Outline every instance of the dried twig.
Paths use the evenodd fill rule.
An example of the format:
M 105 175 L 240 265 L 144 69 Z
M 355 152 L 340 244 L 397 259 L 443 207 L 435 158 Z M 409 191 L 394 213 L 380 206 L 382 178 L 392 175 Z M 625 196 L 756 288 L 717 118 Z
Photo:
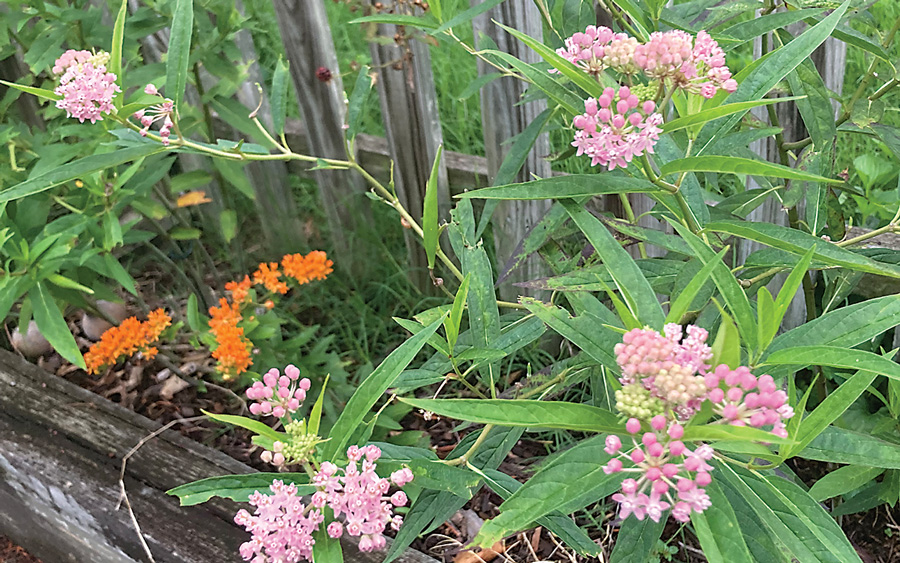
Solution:
M 155 563 L 154 559 L 148 545 L 145 540 L 127 495 L 124 481 L 127 463 L 128 459 L 138 451 L 143 445 L 178 423 L 186 423 L 195 421 L 206 418 L 205 416 L 195 416 L 197 417 L 175 419 L 142 439 L 123 457 L 120 472 L 119 481 L 120 495 L 115 510 L 119 510 L 123 502 L 128 510 L 131 519 L 141 544 L 150 562 Z

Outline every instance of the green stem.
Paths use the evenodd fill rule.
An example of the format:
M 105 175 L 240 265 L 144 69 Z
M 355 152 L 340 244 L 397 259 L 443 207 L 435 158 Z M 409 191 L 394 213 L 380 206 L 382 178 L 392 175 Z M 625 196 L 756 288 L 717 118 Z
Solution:
M 463 455 L 458 458 L 445 461 L 446 465 L 453 465 L 453 466 L 466 464 L 470 458 L 474 455 L 486 439 L 490 431 L 495 426 L 492 424 L 486 424 L 482 429 L 480 434 L 476 440 L 468 450 Z

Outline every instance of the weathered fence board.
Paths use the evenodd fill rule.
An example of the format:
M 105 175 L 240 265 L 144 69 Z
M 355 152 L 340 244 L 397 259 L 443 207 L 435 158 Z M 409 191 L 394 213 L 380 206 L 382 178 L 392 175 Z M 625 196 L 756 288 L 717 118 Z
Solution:
M 403 205 L 418 222 L 422 217 L 425 189 L 438 148 L 443 143 L 443 139 L 430 56 L 427 46 L 422 42 L 409 40 L 390 44 L 370 43 L 373 67 L 378 71 L 377 90 L 379 94 L 383 120 L 391 156 L 394 163 L 394 180 L 398 198 Z M 405 233 L 411 281 L 423 291 L 434 291 L 427 269 L 427 260 L 418 237 L 408 229 Z M 438 190 L 439 218 L 447 219 L 450 204 L 446 165 L 441 162 L 438 172 Z M 400 31 L 396 26 L 382 24 L 378 26 L 379 36 L 392 37 Z
M 115 510 L 119 497 L 118 481 L 122 457 L 139 442 L 159 428 L 158 424 L 58 377 L 49 374 L 9 352 L 0 349 L 0 533 L 47 563 L 126 563 L 147 561 L 126 509 Z M 221 499 L 193 507 L 180 508 L 176 499 L 165 494 L 165 490 L 189 481 L 217 475 L 250 473 L 255 470 L 227 456 L 170 430 L 145 443 L 128 461 L 125 479 L 128 495 L 150 550 L 158 563 L 217 563 L 240 560 L 236 549 L 249 536 L 231 521 L 238 505 Z M 345 550 L 348 563 L 379 561 L 378 554 L 361 554 L 350 543 Z M 426 563 L 434 560 L 411 550 L 400 559 L 408 563 Z
M 343 160 L 347 158 L 343 132 L 346 109 L 344 101 L 344 91 L 335 50 L 323 0 L 278 0 L 274 6 L 285 52 L 290 64 L 290 71 L 309 143 L 310 152 L 316 156 Z M 352 172 L 336 170 L 318 170 L 314 173 L 334 246 L 339 255 L 335 262 L 358 274 L 366 266 L 367 260 L 353 260 L 352 256 L 361 256 L 356 247 L 366 245 L 365 241 L 350 236 L 369 224 L 369 208 L 364 196 L 365 186 L 361 178 Z M 327 70 L 329 74 L 316 72 L 321 68 Z
M 547 107 L 546 100 L 520 103 L 527 85 L 516 78 L 504 77 L 491 82 L 481 90 L 481 112 L 485 148 L 491 183 L 496 185 L 498 172 L 510 149 L 509 140 L 521 133 Z M 473 31 L 477 41 L 482 35 L 495 43 L 501 50 L 529 63 L 536 63 L 541 59 L 535 52 L 500 28 L 497 23 L 520 30 L 532 37 L 540 38 L 542 33 L 542 20 L 537 7 L 531 0 L 507 0 L 473 19 Z M 501 201 L 494 212 L 492 223 L 498 267 L 502 268 L 514 253 L 522 240 L 550 207 L 550 201 Z M 545 158 L 550 152 L 549 135 L 544 133 L 537 138 L 520 171 L 510 182 L 525 182 L 536 176 L 544 178 L 551 176 L 551 165 Z M 537 255 L 530 258 L 511 274 L 499 288 L 501 297 L 513 301 L 524 289 L 515 287 L 511 283 L 536 279 L 545 275 L 545 268 Z M 477 62 L 479 76 L 497 71 L 480 58 Z M 482 0 L 471 0 L 472 7 L 481 4 Z

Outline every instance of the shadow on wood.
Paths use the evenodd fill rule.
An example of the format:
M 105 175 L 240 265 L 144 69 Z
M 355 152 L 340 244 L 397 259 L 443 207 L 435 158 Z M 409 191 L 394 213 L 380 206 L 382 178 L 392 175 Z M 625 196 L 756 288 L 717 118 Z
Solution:
M 115 511 L 119 496 L 118 481 L 122 456 L 161 425 L 49 373 L 4 350 L 0 350 L 0 533 L 47 563 L 127 563 L 147 560 L 125 508 Z M 240 560 L 237 549 L 249 536 L 231 521 L 239 505 L 220 499 L 193 507 L 180 508 L 178 500 L 165 494 L 166 490 L 189 481 L 218 475 L 250 473 L 256 471 L 216 450 L 201 445 L 171 430 L 146 443 L 129 459 L 125 480 L 129 498 L 152 554 L 158 563 L 217 563 Z M 350 542 L 345 547 L 345 560 L 351 562 L 380 561 L 380 554 L 361 554 Z M 427 563 L 433 559 L 410 550 L 398 560 L 407 563 Z

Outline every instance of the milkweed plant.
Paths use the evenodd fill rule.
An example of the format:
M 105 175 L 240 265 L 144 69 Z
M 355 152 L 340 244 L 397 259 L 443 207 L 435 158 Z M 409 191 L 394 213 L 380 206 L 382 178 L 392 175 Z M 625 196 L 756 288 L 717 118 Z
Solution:
M 396 321 L 413 334 L 364 379 L 328 430 L 321 426 L 326 382 L 312 407 L 302 407 L 313 384 L 294 364 L 278 369 L 268 357 L 251 357 L 253 344 L 241 328 L 255 312 L 269 310 L 291 288 L 328 277 L 334 264 L 321 252 L 287 255 L 224 287 L 227 295 L 211 309 L 206 338 L 224 381 L 245 381 L 250 416 L 208 415 L 250 431 L 270 472 L 205 479 L 170 490 L 187 506 L 219 495 L 250 503 L 234 517 L 250 536 L 239 556 L 253 562 L 341 561 L 340 538 L 352 537 L 361 551 L 386 549 L 385 531 L 394 534 L 387 561 L 452 515 L 484 485 L 504 499 L 497 516 L 485 522 L 470 546 L 490 546 L 507 536 L 540 524 L 581 556 L 600 556 L 604 550 L 570 514 L 602 506 L 620 528 L 611 561 L 653 549 L 669 518 L 693 534 L 708 561 L 861 561 L 835 517 L 898 501 L 900 369 L 890 356 L 892 331 L 900 321 L 899 295 L 848 299 L 864 275 L 900 279 L 896 253 L 871 252 L 859 244 L 900 226 L 900 208 L 887 224 L 847 239 L 843 217 L 833 212 L 835 199 L 858 188 L 834 170 L 837 134 L 874 137 L 896 161 L 900 129 L 868 117 L 898 83 L 889 55 L 899 23 L 883 30 L 872 24 L 867 4 L 762 1 L 754 12 L 707 10 L 696 3 L 607 2 L 612 28 L 546 11 L 544 41 L 504 27 L 542 59 L 532 64 L 491 48 L 469 46 L 453 32 L 482 12 L 478 7 L 452 15 L 435 0 L 418 19 L 377 10 L 350 25 L 400 24 L 441 37 L 493 67 L 503 79 L 527 82 L 529 100 L 545 101 L 543 127 L 566 141 L 556 158 L 583 172 L 473 190 L 459 195 L 449 222 L 438 226 L 434 179 L 427 185 L 422 225 L 391 190 L 361 167 L 352 150 L 358 122 L 345 127 L 349 158 L 337 160 L 296 153 L 286 145 L 282 117 L 271 131 L 248 109 L 248 119 L 277 150 L 271 151 L 240 139 L 209 144 L 193 140 L 180 126 L 192 30 L 173 25 L 165 80 L 126 88 L 122 47 L 127 11 L 123 1 L 109 50 L 62 51 L 51 70 L 53 89 L 3 83 L 52 102 L 72 120 L 102 124 L 113 149 L 7 189 L 0 197 L 9 206 L 64 183 L 155 154 L 190 153 L 224 161 L 293 160 L 359 173 L 370 183 L 372 199 L 388 203 L 420 237 L 431 267 L 446 277 L 447 304 Z M 509 267 L 543 257 L 548 277 L 523 284 L 542 295 L 504 302 L 495 295 L 496 274 L 475 219 L 499 200 L 553 200 L 542 220 L 522 241 Z M 425 415 L 468 422 L 471 430 L 443 459 L 430 449 L 369 441 L 377 414 L 370 411 L 388 395 Z M 111 329 L 86 356 L 89 370 L 101 369 L 132 353 L 149 355 L 172 319 L 161 310 Z M 839 96 L 828 89 L 807 58 L 830 37 L 842 39 L 872 62 L 856 90 Z M 568 446 L 547 458 L 523 484 L 497 468 L 523 435 L 547 430 L 574 432 Z M 794 457 L 841 465 L 809 487 L 790 470 Z M 809 136 L 786 139 L 774 104 L 794 103 Z M 570 343 L 553 361 L 522 359 L 548 333 Z M 770 199 L 786 212 L 786 226 L 753 220 L 751 212 Z M 348 104 L 356 120 L 373 83 L 365 66 Z M 631 208 L 635 196 L 650 198 L 659 229 L 648 228 Z M 750 142 L 769 138 L 781 159 L 770 163 L 746 149 Z M 618 200 L 623 217 L 612 217 L 594 205 L 600 196 Z M 806 321 L 782 326 L 791 305 L 805 304 Z M 519 147 L 503 164 L 520 168 L 527 150 Z M 43 284 L 16 294 L 43 303 Z M 235 379 L 253 365 L 268 370 L 259 378 Z M 762 35 L 762 55 L 747 57 L 751 41 Z M 177 0 L 176 15 L 202 8 Z M 753 108 L 768 114 L 767 125 L 749 117 Z M 512 366 L 520 366 L 526 375 L 515 381 Z M 804 22 L 793 36 L 785 25 Z M 764 249 L 740 253 L 750 242 Z M 5 242 L 17 236 L 7 223 Z M 115 279 L 118 268 L 100 269 Z M 65 349 L 64 336 L 51 343 Z

